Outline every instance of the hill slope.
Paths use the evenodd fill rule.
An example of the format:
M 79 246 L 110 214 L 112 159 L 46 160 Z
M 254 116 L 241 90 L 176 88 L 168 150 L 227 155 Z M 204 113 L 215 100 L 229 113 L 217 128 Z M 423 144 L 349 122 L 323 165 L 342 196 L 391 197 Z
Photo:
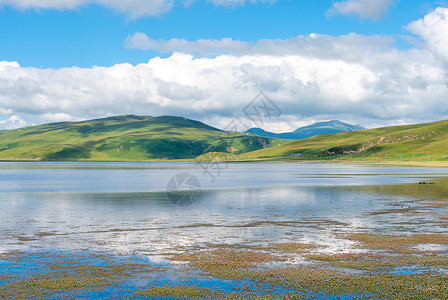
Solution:
M 0 131 L 0 160 L 29 159 L 58 160 L 138 160 L 161 159 L 177 159 L 194 158 L 208 151 L 243 153 L 278 144 L 280 140 L 269 138 L 261 138 L 255 135 L 232 132 L 225 132 L 200 122 L 184 118 L 167 116 L 155 117 L 128 115 L 124 115 L 79 122 L 65 122 L 48 124 L 12 130 Z
M 353 158 L 360 159 L 384 159 L 445 160 L 448 155 L 448 120 L 422 124 L 388 127 L 351 132 L 348 132 L 317 136 L 302 140 L 292 142 L 267 149 L 252 152 L 242 156 L 256 159 L 265 158 L 282 158 L 289 157 L 293 154 L 301 153 L 296 158 L 308 158 L 312 159 L 320 157 L 346 159 Z
M 352 131 L 364 130 L 365 128 L 361 126 L 344 123 L 338 120 L 331 120 L 333 121 L 315 123 L 304 127 L 299 128 L 292 132 L 284 133 L 274 133 L 266 131 L 260 128 L 252 128 L 246 131 L 246 132 L 258 135 L 262 137 L 270 137 L 284 139 L 289 139 L 296 140 L 305 139 L 314 136 L 323 134 L 327 134 Z

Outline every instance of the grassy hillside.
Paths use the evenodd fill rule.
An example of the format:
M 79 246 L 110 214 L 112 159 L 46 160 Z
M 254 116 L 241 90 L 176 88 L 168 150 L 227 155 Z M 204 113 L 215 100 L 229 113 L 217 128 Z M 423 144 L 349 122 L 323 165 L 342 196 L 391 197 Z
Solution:
M 251 134 L 230 132 L 225 132 L 197 121 L 184 118 L 167 116 L 155 117 L 126 115 L 80 122 L 69 122 L 55 123 L 12 130 L 0 131 L 0 160 L 7 160 L 120 160 L 180 159 L 194 158 L 209 151 L 243 153 L 278 144 L 281 140 L 270 138 L 261 138 Z
M 351 132 L 340 133 L 316 136 L 303 140 L 295 141 L 267 149 L 257 151 L 234 157 L 237 159 L 287 159 L 302 160 L 300 159 L 323 160 L 327 159 L 332 160 L 391 160 L 397 161 L 404 160 L 417 161 L 438 160 L 446 160 L 448 155 L 448 120 L 429 123 L 412 125 L 388 127 Z M 298 153 L 302 154 L 292 157 L 290 155 Z

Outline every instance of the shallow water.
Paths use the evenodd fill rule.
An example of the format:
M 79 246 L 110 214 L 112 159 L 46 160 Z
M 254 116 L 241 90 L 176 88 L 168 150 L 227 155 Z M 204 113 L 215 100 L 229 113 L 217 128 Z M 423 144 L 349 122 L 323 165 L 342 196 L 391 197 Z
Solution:
M 334 250 L 343 251 L 350 248 L 350 244 L 341 244 L 341 240 L 333 238 L 334 233 L 360 232 L 403 233 L 447 233 L 447 224 L 427 213 L 429 209 L 420 205 L 421 196 L 392 195 L 366 187 L 431 181 L 435 178 L 448 176 L 448 169 L 338 164 L 248 163 L 198 165 L 193 163 L 0 163 L 0 252 L 17 251 L 61 251 L 84 250 L 143 255 L 156 262 L 163 261 L 163 254 L 174 253 L 187 247 L 201 247 L 213 244 L 266 244 L 288 241 L 311 241 L 332 246 Z M 196 176 L 201 189 L 200 195 L 190 207 L 178 207 L 168 200 L 166 191 L 169 180 L 181 172 Z M 410 213 L 416 214 L 411 218 L 403 216 Z

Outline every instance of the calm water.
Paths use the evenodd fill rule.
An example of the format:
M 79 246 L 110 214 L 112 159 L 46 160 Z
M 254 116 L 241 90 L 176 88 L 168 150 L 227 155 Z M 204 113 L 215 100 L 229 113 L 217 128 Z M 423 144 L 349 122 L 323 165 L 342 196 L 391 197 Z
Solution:
M 162 259 L 162 254 L 175 252 L 183 248 L 226 243 L 265 244 L 291 240 L 312 241 L 331 245 L 339 250 L 345 247 L 333 237 L 335 233 L 353 232 L 412 233 L 448 232 L 447 224 L 430 215 L 418 204 L 422 197 L 386 194 L 369 187 L 411 183 L 448 176 L 448 168 L 423 168 L 337 164 L 297 164 L 275 163 L 257 164 L 243 163 L 223 165 L 197 165 L 193 163 L 168 163 L 0 163 L 0 252 L 17 250 L 30 251 L 62 251 L 83 250 L 143 255 L 155 261 Z M 188 207 L 177 207 L 168 200 L 166 193 L 168 181 L 181 173 L 195 175 L 202 191 L 196 202 Z M 401 213 L 388 213 L 403 208 L 420 212 L 415 217 L 404 220 Z

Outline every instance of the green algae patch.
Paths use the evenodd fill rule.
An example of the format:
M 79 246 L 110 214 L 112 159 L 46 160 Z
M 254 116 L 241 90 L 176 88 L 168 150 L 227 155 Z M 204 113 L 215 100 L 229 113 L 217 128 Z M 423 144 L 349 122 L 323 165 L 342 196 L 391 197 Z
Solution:
M 0 258 L 3 262 L 9 262 L 10 271 L 1 277 L 2 281 L 0 284 L 0 299 L 29 299 L 53 297 L 59 297 L 62 295 L 74 295 L 85 292 L 100 292 L 117 285 L 124 280 L 144 276 L 155 271 L 161 273 L 165 270 L 160 267 L 133 261 L 132 259 L 105 255 L 64 255 L 56 253 L 34 253 L 30 254 L 18 253 L 8 253 L 10 254 L 1 255 Z M 22 271 L 23 265 L 31 265 L 30 271 Z
M 326 253 L 326 246 L 297 242 L 271 244 L 267 246 L 221 245 L 211 245 L 207 247 L 195 247 L 180 254 L 166 255 L 173 262 L 184 262 L 170 266 L 160 266 L 137 262 L 133 259 L 104 255 L 72 256 L 43 253 L 33 254 L 15 253 L 0 256 L 3 261 L 8 260 L 13 264 L 24 260 L 40 262 L 42 271 L 26 277 L 18 277 L 12 273 L 0 276 L 0 299 L 19 299 L 63 297 L 75 298 L 86 293 L 90 296 L 111 289 L 119 292 L 108 296 L 144 299 L 162 298 L 171 299 L 285 299 L 310 298 L 391 299 L 448 299 L 448 257 L 446 247 L 436 254 L 432 251 L 412 249 L 417 246 L 448 245 L 447 235 L 435 234 L 424 234 L 399 236 L 355 233 L 337 236 L 342 239 L 355 242 L 365 252 L 345 253 Z M 135 288 L 128 288 L 125 281 L 144 278 L 146 283 Z M 179 275 L 180 281 L 170 281 L 170 272 L 164 280 L 158 277 L 169 269 Z M 291 262 L 291 257 L 305 258 L 306 264 Z
M 241 250 L 232 248 L 228 249 L 223 248 L 209 251 L 199 251 L 188 254 L 183 254 L 175 255 L 170 258 L 174 261 L 182 261 L 188 263 L 189 268 L 198 269 L 204 271 L 213 276 L 219 278 L 235 280 L 239 280 L 245 277 L 240 276 L 243 269 L 256 268 L 274 263 L 283 262 L 287 259 L 278 255 L 266 252 L 249 250 Z
M 155 297 L 166 297 L 178 299 L 196 299 L 216 297 L 218 293 L 208 288 L 202 288 L 198 286 L 178 285 L 171 286 L 167 285 L 160 286 L 154 286 L 150 287 L 138 292 L 136 295 L 140 296 Z
M 254 284 L 259 292 L 269 294 L 274 291 L 273 297 L 286 299 L 297 298 L 323 298 L 328 297 L 362 299 L 392 298 L 403 299 L 444 299 L 448 297 L 448 276 L 440 271 L 448 268 L 448 255 L 423 254 L 403 251 L 402 247 L 426 244 L 445 243 L 447 238 L 442 235 L 425 235 L 399 236 L 385 235 L 379 236 L 360 233 L 343 236 L 349 240 L 365 243 L 366 248 L 373 248 L 374 252 L 329 254 L 319 252 L 324 246 L 302 243 L 279 243 L 272 245 L 271 250 L 287 254 L 286 256 L 251 249 L 245 250 L 241 247 L 222 248 L 172 256 L 173 260 L 187 262 L 186 269 L 200 270 L 215 278 L 234 281 L 248 281 Z M 297 255 L 307 259 L 309 263 L 292 265 L 285 259 L 291 255 Z M 218 298 L 233 297 L 228 292 L 214 297 Z M 203 297 L 214 298 L 209 294 Z
M 72 277 L 42 278 L 41 276 L 33 276 L 33 279 L 1 285 L 0 298 L 17 299 L 29 299 L 33 298 L 53 295 L 59 293 L 86 291 L 99 291 L 110 285 L 114 282 L 112 278 L 89 278 L 76 275 Z
M 161 285 L 157 286 L 152 286 L 138 292 L 133 296 L 142 297 L 146 297 L 149 299 L 164 297 L 170 299 L 233 299 L 237 300 L 240 299 L 263 300 L 282 299 L 286 299 L 286 292 L 285 296 L 265 295 L 247 292 L 242 293 L 218 291 L 208 288 L 204 288 L 194 285 Z
M 411 247 L 418 246 L 416 245 L 433 244 L 448 245 L 448 235 L 440 234 L 427 234 L 405 235 L 400 236 L 392 235 L 381 235 L 366 233 L 353 233 L 342 236 L 348 240 L 358 242 L 360 246 L 367 249 L 380 250 L 386 250 L 391 252 L 404 253 L 419 252 Z
M 395 256 L 382 254 L 364 253 L 346 253 L 344 254 L 336 254 L 332 255 L 324 254 L 305 254 L 304 257 L 311 261 L 315 261 L 328 263 L 332 267 L 361 270 L 376 273 L 388 273 L 392 272 L 398 268 L 408 267 L 412 270 L 423 268 L 426 273 L 438 273 L 438 269 L 442 267 L 444 268 L 448 267 L 448 256 L 430 255 L 403 255 Z
M 261 264 L 280 261 L 284 261 L 285 259 L 277 255 L 265 252 L 248 250 L 224 249 L 219 249 L 212 251 L 201 251 L 188 254 L 182 254 L 173 256 L 172 259 L 178 261 L 187 261 L 203 269 L 232 268 L 230 269 L 242 268 L 255 267 Z
M 312 250 L 316 250 L 318 249 L 325 248 L 325 246 L 321 245 L 312 244 L 304 243 L 298 243 L 290 242 L 288 243 L 278 243 L 273 245 L 274 250 L 275 249 L 283 252 L 300 253 L 308 252 Z
M 284 268 L 282 269 L 271 269 L 256 273 L 252 273 L 251 277 L 286 290 L 291 290 L 296 297 L 308 297 L 311 295 L 331 295 L 337 297 L 344 296 L 356 299 L 359 298 L 379 298 L 418 299 L 445 299 L 448 295 L 447 287 L 448 283 L 448 276 L 406 275 L 408 276 L 396 275 L 355 275 L 340 270 L 336 270 L 316 268 Z

